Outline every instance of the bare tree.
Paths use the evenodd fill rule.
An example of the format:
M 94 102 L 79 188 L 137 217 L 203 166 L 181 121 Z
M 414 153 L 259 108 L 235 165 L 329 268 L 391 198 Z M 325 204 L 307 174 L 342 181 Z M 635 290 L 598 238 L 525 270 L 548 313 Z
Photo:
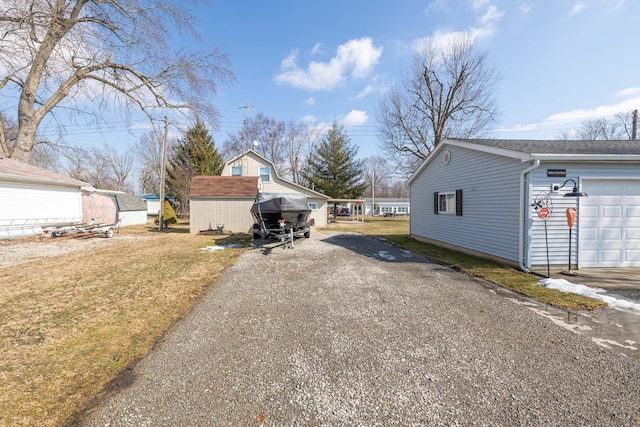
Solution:
M 262 113 L 258 113 L 254 118 L 247 118 L 241 130 L 234 135 L 229 135 L 227 140 L 223 144 L 223 152 L 226 158 L 230 158 L 238 155 L 251 148 L 255 151 L 271 161 L 277 166 L 282 166 L 284 159 L 284 148 L 283 139 L 286 131 L 286 127 L 284 122 L 266 116 Z M 253 145 L 255 140 L 257 145 Z
M 306 179 L 309 163 L 309 153 L 315 152 L 315 148 L 319 140 L 318 135 L 309 125 L 302 122 L 295 123 L 292 119 L 286 126 L 286 133 L 283 140 L 284 163 L 282 173 L 294 183 L 305 186 L 307 185 Z
M 619 113 L 610 118 L 594 118 L 585 120 L 581 123 L 580 128 L 574 130 L 562 132 L 556 135 L 556 139 L 569 140 L 624 140 L 632 138 L 633 128 L 633 111 L 628 112 Z
M 363 164 L 363 177 L 368 186 L 364 196 L 370 197 L 372 196 L 382 197 L 379 192 L 382 188 L 382 184 L 386 182 L 390 175 L 390 168 L 385 158 L 378 156 L 371 156 L 364 159 Z
M 134 160 L 134 155 L 132 149 L 129 147 L 121 154 L 111 147 L 105 147 L 105 159 L 110 170 L 110 172 L 114 180 L 117 191 L 124 191 L 126 182 L 132 169 Z
M 151 131 L 140 137 L 138 144 L 133 148 L 142 168 L 140 185 L 143 193 L 160 194 L 161 178 L 161 172 L 163 157 L 163 149 L 164 137 L 157 132 Z
M 10 145 L 4 121 L 0 119 L 0 148 L 4 156 L 27 162 L 30 158 L 36 141 L 36 133 L 44 118 L 63 107 L 84 114 L 92 108 L 96 108 L 94 117 L 101 117 L 105 109 L 116 104 L 123 112 L 135 107 L 152 120 L 157 119 L 169 109 L 182 112 L 191 108 L 215 124 L 217 113 L 210 101 L 216 92 L 218 82 L 234 79 L 227 66 L 228 57 L 217 50 L 193 53 L 183 50 L 170 49 L 169 42 L 175 32 L 197 38 L 193 25 L 194 18 L 187 13 L 189 3 L 196 4 L 196 0 L 0 0 L 0 89 L 8 99 L 14 99 L 18 126 L 15 145 Z
M 475 52 L 471 38 L 462 38 L 452 41 L 447 47 L 439 47 L 431 37 L 415 56 L 411 75 L 402 79 L 400 87 L 394 87 L 378 102 L 377 117 L 380 143 L 381 149 L 410 173 L 414 170 L 443 139 L 448 137 L 467 138 L 480 136 L 495 118 L 497 114 L 494 92 L 499 76 L 489 64 L 485 52 Z

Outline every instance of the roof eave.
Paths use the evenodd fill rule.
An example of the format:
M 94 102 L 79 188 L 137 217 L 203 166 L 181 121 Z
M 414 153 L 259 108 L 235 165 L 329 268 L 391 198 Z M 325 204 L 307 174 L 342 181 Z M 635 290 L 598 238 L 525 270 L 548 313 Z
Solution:
M 530 156 L 530 160 L 552 161 L 609 161 L 640 162 L 640 155 L 620 154 L 556 154 L 532 153 Z
M 0 174 L 0 180 L 4 180 L 16 182 L 29 182 L 50 185 L 64 186 L 67 187 L 80 188 L 90 184 L 77 182 L 77 183 L 65 181 L 60 181 L 43 178 L 31 177 L 19 175 L 5 174 Z

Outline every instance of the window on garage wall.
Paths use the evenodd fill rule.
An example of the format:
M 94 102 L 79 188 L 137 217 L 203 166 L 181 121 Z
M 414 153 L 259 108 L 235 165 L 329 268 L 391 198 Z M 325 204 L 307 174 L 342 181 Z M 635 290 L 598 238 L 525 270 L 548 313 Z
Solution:
M 434 214 L 449 214 L 458 216 L 462 216 L 462 191 L 460 188 L 459 190 L 443 192 L 434 192 Z

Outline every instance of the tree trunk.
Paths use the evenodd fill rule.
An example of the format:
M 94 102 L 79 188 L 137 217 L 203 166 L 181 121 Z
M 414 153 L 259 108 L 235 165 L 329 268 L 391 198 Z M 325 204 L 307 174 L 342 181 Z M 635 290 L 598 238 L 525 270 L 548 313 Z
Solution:
M 32 149 L 35 144 L 35 137 L 38 127 L 38 123 L 31 117 L 22 114 L 19 120 L 19 127 L 15 145 L 11 154 L 11 158 L 26 163 L 27 163 L 31 160 Z

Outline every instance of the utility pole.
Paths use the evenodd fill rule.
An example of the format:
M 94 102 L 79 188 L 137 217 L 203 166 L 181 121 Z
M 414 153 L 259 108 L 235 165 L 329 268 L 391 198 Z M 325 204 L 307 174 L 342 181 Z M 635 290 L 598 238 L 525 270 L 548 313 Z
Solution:
M 636 140 L 637 136 L 638 116 L 638 111 L 636 108 L 633 112 L 632 130 L 632 134 L 631 138 L 632 140 Z
M 167 156 L 168 127 L 168 118 L 169 117 L 165 116 L 165 130 L 163 144 L 163 158 L 161 170 L 161 177 L 160 200 L 159 223 L 159 231 L 162 231 L 163 224 L 164 218 L 164 209 L 165 187 L 165 179 Z
M 243 127 L 242 131 L 243 149 L 245 151 L 247 150 L 248 146 L 246 139 L 246 126 L 247 122 L 246 117 L 247 110 L 251 108 L 252 107 L 247 101 L 244 106 L 237 108 L 239 109 L 243 109 Z

